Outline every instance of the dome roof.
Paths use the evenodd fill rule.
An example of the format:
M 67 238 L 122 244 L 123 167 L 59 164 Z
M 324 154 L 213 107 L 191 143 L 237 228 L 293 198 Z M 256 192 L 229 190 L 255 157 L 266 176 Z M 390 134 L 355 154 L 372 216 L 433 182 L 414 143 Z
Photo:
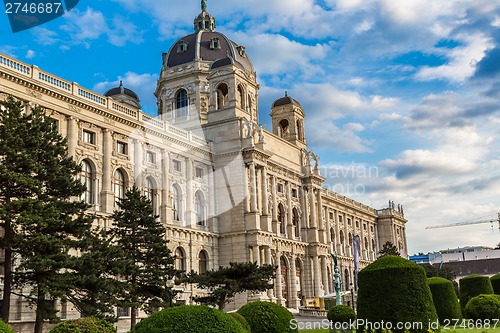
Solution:
M 118 87 L 112 88 L 105 92 L 104 96 L 109 97 L 115 96 L 118 95 L 123 95 L 123 94 L 133 98 L 139 101 L 139 98 L 137 94 L 133 91 L 123 86 L 122 81 L 120 81 L 120 85 Z
M 288 94 L 285 90 L 285 96 L 274 101 L 272 105 L 273 108 L 276 107 L 291 104 L 292 104 L 301 108 L 302 108 L 300 103 L 296 100 L 289 96 L 288 95 Z

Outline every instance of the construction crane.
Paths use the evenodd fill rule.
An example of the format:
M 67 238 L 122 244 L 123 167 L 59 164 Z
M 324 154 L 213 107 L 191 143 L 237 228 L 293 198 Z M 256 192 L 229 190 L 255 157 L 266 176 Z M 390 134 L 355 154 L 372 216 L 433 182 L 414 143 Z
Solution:
M 498 213 L 496 219 L 482 219 L 470 220 L 456 223 L 440 225 L 426 227 L 425 229 L 432 229 L 441 228 L 452 227 L 469 225 L 478 224 L 489 223 L 494 224 L 492 223 L 497 222 L 499 225 L 499 230 L 500 228 L 500 213 Z

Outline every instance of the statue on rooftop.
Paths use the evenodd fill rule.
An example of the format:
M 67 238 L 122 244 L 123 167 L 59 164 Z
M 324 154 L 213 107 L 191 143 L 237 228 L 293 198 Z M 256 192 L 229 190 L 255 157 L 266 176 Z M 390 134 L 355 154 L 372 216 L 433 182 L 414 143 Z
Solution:
M 206 0 L 201 0 L 201 6 L 202 12 L 206 12 L 207 7 Z

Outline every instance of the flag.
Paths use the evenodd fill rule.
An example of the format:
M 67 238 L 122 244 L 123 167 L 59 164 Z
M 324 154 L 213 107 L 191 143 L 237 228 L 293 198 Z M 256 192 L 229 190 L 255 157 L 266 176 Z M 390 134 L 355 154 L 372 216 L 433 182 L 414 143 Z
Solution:
M 361 246 L 360 239 L 359 235 L 353 235 L 353 245 L 354 265 L 355 285 L 356 286 L 357 286 L 358 272 L 359 264 L 359 260 L 361 253 Z

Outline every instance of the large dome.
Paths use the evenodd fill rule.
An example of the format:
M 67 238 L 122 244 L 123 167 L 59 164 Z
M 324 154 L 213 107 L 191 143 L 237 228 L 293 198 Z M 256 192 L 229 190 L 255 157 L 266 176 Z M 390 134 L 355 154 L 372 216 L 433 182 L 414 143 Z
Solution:
M 253 73 L 254 71 L 253 66 L 246 53 L 245 48 L 230 40 L 223 34 L 215 31 L 215 19 L 206 10 L 206 6 L 202 7 L 202 12 L 195 18 L 194 23 L 195 33 L 182 37 L 173 44 L 164 60 L 164 66 L 168 68 L 196 61 L 206 61 L 211 63 L 224 58 L 232 58 L 231 62 L 245 71 Z M 211 68 L 219 67 L 211 64 Z

